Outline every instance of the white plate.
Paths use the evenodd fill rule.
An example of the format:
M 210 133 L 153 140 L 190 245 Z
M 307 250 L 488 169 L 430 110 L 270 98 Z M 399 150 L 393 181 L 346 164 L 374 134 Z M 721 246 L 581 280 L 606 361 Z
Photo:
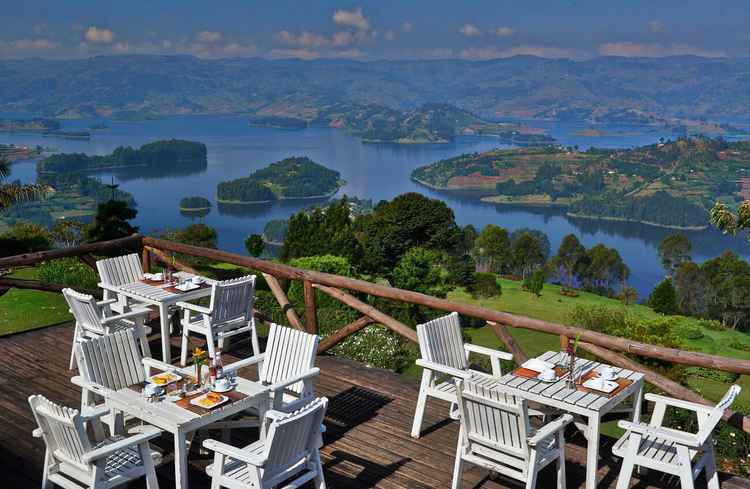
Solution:
M 547 369 L 552 369 L 555 365 L 549 362 L 534 358 L 526 361 L 520 366 L 525 369 L 532 370 L 537 372 L 541 372 Z
M 161 273 L 156 273 L 152 274 L 148 273 L 144 274 L 144 278 L 148 280 L 157 281 L 162 281 L 163 279 L 163 274 Z
M 595 379 L 590 379 L 583 383 L 583 386 L 590 389 L 599 391 L 605 393 L 610 393 L 619 387 L 618 383 L 611 381 L 604 380 L 599 378 L 593 378 Z
M 178 290 L 185 292 L 194 290 L 199 288 L 199 285 L 188 282 L 185 282 L 174 287 Z
M 205 394 L 190 400 L 190 404 L 206 409 L 212 409 L 227 402 L 230 399 L 227 397 L 222 395 L 221 400 L 213 404 L 209 407 L 201 405 L 200 402 L 201 400 L 205 399 L 208 394 Z
M 553 383 L 558 381 L 559 379 L 556 377 L 552 379 L 545 379 L 541 377 L 541 374 L 540 374 L 535 378 L 538 380 L 542 382 L 549 383 Z
M 182 379 L 181 376 L 172 372 L 163 372 L 158 374 L 157 374 L 147 378 L 146 380 L 149 384 L 156 385 L 160 387 L 164 387 L 168 385 L 178 381 Z M 161 384 L 157 384 L 154 379 L 161 376 L 167 376 L 167 375 L 171 378 L 168 382 Z

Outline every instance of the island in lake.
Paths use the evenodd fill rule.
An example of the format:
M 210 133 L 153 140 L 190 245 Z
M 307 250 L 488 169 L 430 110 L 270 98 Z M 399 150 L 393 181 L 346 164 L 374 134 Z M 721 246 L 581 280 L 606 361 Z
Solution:
M 185 166 L 193 167 L 197 165 L 204 167 L 207 165 L 207 150 L 205 144 L 189 141 L 172 139 L 152 142 L 144 145 L 137 149 L 127 146 L 118 147 L 111 154 L 100 156 L 90 156 L 83 153 L 66 153 L 52 155 L 38 162 L 37 170 L 41 173 L 75 172 L 136 167 L 141 167 L 165 170 L 175 167 L 179 168 Z
M 750 142 L 733 142 L 703 137 L 693 137 L 629 149 L 590 149 L 585 152 L 553 145 L 529 148 L 494 150 L 482 153 L 463 155 L 418 168 L 412 172 L 412 180 L 439 190 L 473 190 L 481 192 L 483 201 L 499 204 L 562 207 L 570 217 L 632 221 L 658 226 L 682 229 L 702 229 L 708 225 L 708 210 L 718 199 L 733 205 L 750 196 Z
M 271 164 L 267 167 L 254 172 L 250 176 L 220 183 L 217 188 L 217 202 L 228 204 L 240 203 L 245 204 L 266 203 L 278 200 L 326 198 L 335 194 L 344 183 L 341 179 L 339 172 L 327 168 L 305 157 L 292 157 Z
M 341 128 L 361 138 L 363 142 L 409 144 L 442 143 L 452 142 L 458 135 L 481 135 L 498 137 L 502 143 L 523 145 L 552 143 L 554 139 L 545 134 L 542 130 L 518 124 L 487 121 L 470 112 L 449 104 L 429 103 L 408 111 L 402 111 L 376 104 L 353 104 L 344 102 L 312 107 L 290 107 L 286 105 L 277 105 L 266 107 L 250 119 L 250 125 L 257 126 L 296 129 L 302 129 L 308 127 L 326 127 Z

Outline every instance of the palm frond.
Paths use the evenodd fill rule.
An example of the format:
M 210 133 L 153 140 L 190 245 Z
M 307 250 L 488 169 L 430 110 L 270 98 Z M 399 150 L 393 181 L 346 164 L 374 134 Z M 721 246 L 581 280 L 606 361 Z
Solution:
M 44 185 L 26 185 L 11 184 L 7 185 L 0 185 L 0 210 L 4 210 L 17 203 L 33 200 L 39 200 L 44 198 L 52 191 L 51 187 Z

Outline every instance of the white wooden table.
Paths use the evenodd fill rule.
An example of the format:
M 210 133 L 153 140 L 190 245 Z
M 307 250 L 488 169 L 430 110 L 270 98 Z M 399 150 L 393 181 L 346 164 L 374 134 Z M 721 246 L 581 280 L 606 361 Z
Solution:
M 257 409 L 259 419 L 263 419 L 270 402 L 268 387 L 256 382 L 237 377 L 237 385 L 234 390 L 247 396 L 242 400 L 232 401 L 200 415 L 178 405 L 168 397 L 156 402 L 149 402 L 143 394 L 129 387 L 115 391 L 109 390 L 96 392 L 105 398 L 107 406 L 115 412 L 129 415 L 173 434 L 175 455 L 175 489 L 189 489 L 187 474 L 187 456 L 189 448 L 189 441 L 195 431 L 251 408 Z M 165 365 L 155 360 L 144 359 L 144 363 L 159 370 L 168 370 L 184 376 L 194 376 L 194 367 L 179 368 Z
M 496 384 L 505 386 L 505 390 L 520 397 L 576 415 L 586 418 L 587 424 L 583 427 L 587 442 L 586 489 L 595 489 L 597 484 L 597 475 L 601 419 L 604 415 L 629 398 L 633 398 L 633 420 L 639 422 L 644 385 L 643 374 L 611 366 L 619 378 L 630 379 L 632 383 L 613 395 L 595 392 L 584 392 L 567 388 L 564 378 L 550 383 L 515 375 L 511 372 L 495 380 Z M 590 370 L 599 371 L 609 365 L 578 358 L 577 366 L 585 372 Z M 556 364 L 562 357 L 562 353 L 549 351 L 537 358 Z
M 187 292 L 174 293 L 166 290 L 170 285 L 165 284 L 153 285 L 138 281 L 117 286 L 99 283 L 99 287 L 130 298 L 137 302 L 149 304 L 159 308 L 162 354 L 162 360 L 167 363 L 171 363 L 170 353 L 171 349 L 170 340 L 170 331 L 171 327 L 168 312 L 170 307 L 181 301 L 189 301 L 210 296 L 212 288 L 206 287 Z M 179 272 L 174 274 L 182 281 L 196 276 L 185 272 Z M 205 279 L 207 284 L 211 285 L 214 281 L 210 279 Z

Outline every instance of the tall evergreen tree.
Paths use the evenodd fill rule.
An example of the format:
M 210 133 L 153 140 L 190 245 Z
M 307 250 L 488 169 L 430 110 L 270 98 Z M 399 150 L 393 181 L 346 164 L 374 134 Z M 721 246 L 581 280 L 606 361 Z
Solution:
M 669 276 L 673 276 L 675 272 L 682 264 L 691 260 L 690 254 L 692 246 L 688 238 L 682 234 L 673 234 L 664 238 L 660 243 L 657 250 L 658 255 L 664 268 Z

